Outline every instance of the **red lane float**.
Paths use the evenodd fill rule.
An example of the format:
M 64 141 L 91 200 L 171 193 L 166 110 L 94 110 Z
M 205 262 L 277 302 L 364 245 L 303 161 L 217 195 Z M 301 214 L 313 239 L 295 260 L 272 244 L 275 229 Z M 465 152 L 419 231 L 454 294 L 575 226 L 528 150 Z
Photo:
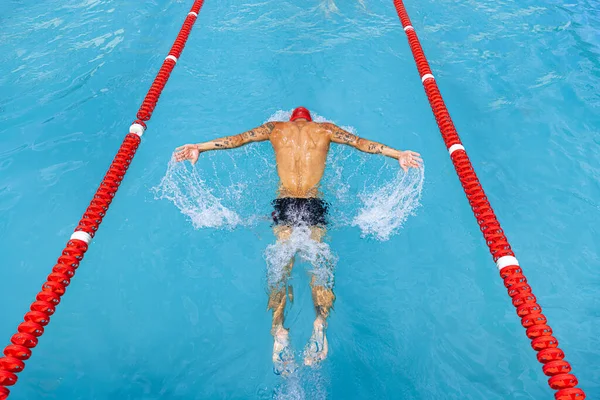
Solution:
M 395 7 L 405 32 L 427 96 L 438 126 L 464 190 L 487 244 L 514 305 L 533 348 L 537 352 L 537 358 L 543 365 L 543 373 L 550 377 L 547 384 L 556 391 L 555 400 L 585 400 L 584 390 L 574 387 L 578 384 L 577 378 L 570 373 L 572 367 L 564 359 L 564 352 L 558 348 L 558 342 L 553 333 L 530 287 L 487 198 L 458 135 L 435 80 L 418 38 L 403 4 L 402 0 L 394 0 Z
M 11 339 L 11 344 L 4 348 L 4 357 L 0 358 L 0 400 L 6 400 L 10 392 L 7 387 L 16 384 L 17 374 L 24 369 L 26 360 L 31 356 L 32 352 L 50 319 L 60 301 L 86 252 L 90 243 L 103 219 L 134 156 L 146 128 L 145 121 L 150 120 L 153 111 L 171 73 L 184 47 L 202 6 L 204 0 L 195 0 L 191 9 L 187 16 L 174 44 L 159 71 L 137 114 L 137 119 L 132 125 L 98 189 L 53 269 L 36 297 L 36 301 L 31 304 L 30 311 L 25 314 L 24 319 Z

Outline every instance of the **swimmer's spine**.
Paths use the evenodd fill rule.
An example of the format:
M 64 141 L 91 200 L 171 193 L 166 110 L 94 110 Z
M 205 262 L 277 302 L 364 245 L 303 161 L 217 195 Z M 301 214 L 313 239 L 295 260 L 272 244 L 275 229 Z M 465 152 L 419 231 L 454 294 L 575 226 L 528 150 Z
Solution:
M 30 358 L 32 352 L 50 319 L 60 301 L 86 252 L 89 244 L 102 221 L 135 154 L 145 129 L 145 122 L 150 119 L 159 97 L 184 47 L 202 6 L 204 0 L 196 0 L 188 14 L 175 42 L 157 75 L 137 114 L 137 119 L 131 127 L 91 202 L 49 276 L 36 297 L 36 301 L 31 304 L 30 311 L 25 314 L 24 321 L 18 327 L 18 332 L 11 337 L 11 344 L 4 348 L 4 357 L 0 357 L 0 400 L 6 400 L 10 393 L 7 387 L 16 384 L 17 374 L 24 369 L 26 360 Z
M 558 348 L 558 340 L 552 336 L 552 331 L 524 276 L 481 185 L 458 135 L 416 34 L 402 0 L 393 0 L 405 32 L 427 96 L 440 131 L 469 202 L 495 262 L 514 305 L 533 348 L 537 352 L 537 360 L 543 364 L 543 373 L 550 377 L 548 383 L 551 388 L 557 391 L 554 396 L 556 400 L 585 400 L 584 390 L 575 387 L 579 382 L 571 372 L 571 365 L 564 360 L 564 352 Z

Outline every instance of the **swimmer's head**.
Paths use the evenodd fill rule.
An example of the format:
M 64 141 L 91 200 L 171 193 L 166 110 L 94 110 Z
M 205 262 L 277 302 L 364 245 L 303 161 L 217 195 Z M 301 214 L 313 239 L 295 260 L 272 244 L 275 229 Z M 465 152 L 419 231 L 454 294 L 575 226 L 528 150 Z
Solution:
M 312 119 L 309 110 L 303 107 L 296 107 L 298 108 L 294 109 L 290 118 L 290 121 L 294 121 L 297 119 L 304 119 L 308 121 L 312 121 Z

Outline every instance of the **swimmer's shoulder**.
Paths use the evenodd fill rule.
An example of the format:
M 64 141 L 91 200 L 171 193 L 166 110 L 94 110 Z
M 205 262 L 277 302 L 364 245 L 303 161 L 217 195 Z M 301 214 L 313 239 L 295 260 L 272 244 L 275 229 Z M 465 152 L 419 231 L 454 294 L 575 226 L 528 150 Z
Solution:
M 263 126 L 266 126 L 271 129 L 271 131 L 272 133 L 280 130 L 284 130 L 286 127 L 286 122 L 282 121 L 269 121 Z
M 323 133 L 330 135 L 338 129 L 339 129 L 334 123 L 328 122 L 324 122 L 320 123 L 316 123 L 318 126 L 318 130 Z
M 301 130 L 316 133 L 325 133 L 329 134 L 337 128 L 334 124 L 326 122 L 320 122 L 308 121 L 302 125 Z M 300 128 L 296 123 L 287 121 L 277 121 L 273 123 L 272 133 L 278 132 L 296 131 Z

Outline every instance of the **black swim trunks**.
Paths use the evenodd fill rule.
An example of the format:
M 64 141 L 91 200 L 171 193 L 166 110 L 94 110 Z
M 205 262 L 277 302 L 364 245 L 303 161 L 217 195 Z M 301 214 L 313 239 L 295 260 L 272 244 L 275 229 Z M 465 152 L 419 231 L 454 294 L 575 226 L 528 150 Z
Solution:
M 328 203 L 321 199 L 317 198 L 299 198 L 286 197 L 273 200 L 274 210 L 272 214 L 273 220 L 275 225 L 286 225 L 293 226 L 304 225 L 308 226 L 327 225 L 327 221 Z

